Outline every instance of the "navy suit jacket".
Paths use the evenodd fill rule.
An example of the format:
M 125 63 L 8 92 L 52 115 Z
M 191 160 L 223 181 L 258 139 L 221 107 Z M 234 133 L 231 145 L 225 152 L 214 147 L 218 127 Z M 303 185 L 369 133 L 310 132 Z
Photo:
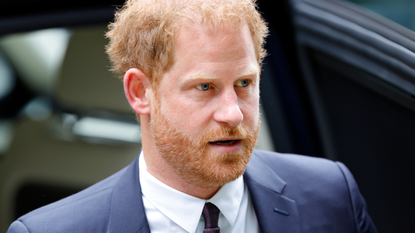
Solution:
M 294 233 L 348 233 L 377 232 L 366 210 L 366 205 L 350 172 L 343 164 L 323 159 L 255 150 L 244 175 L 244 179 L 247 185 L 258 220 L 261 232 Z M 38 233 L 46 233 L 55 232 L 60 233 L 109 232 L 117 233 L 150 232 L 141 197 L 137 157 L 132 164 L 106 179 L 76 194 L 33 211 L 21 217 L 10 225 L 8 233 L 23 232 Z

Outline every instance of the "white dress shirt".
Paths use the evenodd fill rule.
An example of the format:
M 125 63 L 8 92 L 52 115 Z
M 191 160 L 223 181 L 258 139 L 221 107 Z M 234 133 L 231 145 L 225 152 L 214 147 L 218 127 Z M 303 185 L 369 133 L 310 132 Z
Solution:
M 139 173 L 143 202 L 148 222 L 152 233 L 170 232 L 179 233 L 202 233 L 204 228 L 204 219 L 202 215 L 203 208 L 206 202 L 210 202 L 214 204 L 219 208 L 220 212 L 218 225 L 223 233 L 254 233 L 259 232 L 259 228 L 255 212 L 250 199 L 247 187 L 243 180 L 242 176 L 235 180 L 223 186 L 211 199 L 207 200 L 201 199 L 184 193 L 170 187 L 158 180 L 147 171 L 143 153 L 140 154 L 139 161 Z

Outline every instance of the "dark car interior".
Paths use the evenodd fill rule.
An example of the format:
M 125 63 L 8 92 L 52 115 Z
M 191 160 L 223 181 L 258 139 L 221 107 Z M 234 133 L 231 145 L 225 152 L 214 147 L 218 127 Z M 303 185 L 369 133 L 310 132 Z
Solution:
M 395 8 L 403 13 L 390 13 L 391 5 L 381 6 L 373 1 L 311 0 L 292 0 L 276 1 L 258 0 L 258 7 L 269 24 L 270 34 L 267 40 L 268 55 L 265 59 L 261 79 L 261 100 L 262 122 L 257 148 L 287 153 L 303 154 L 343 162 L 352 172 L 367 203 L 369 213 L 379 232 L 412 232 L 415 203 L 411 195 L 414 191 L 415 135 L 415 33 L 404 18 L 405 8 Z M 141 149 L 140 127 L 124 96 L 122 83 L 110 70 L 110 64 L 105 53 L 105 46 L 108 42 L 104 35 L 116 9 L 122 6 L 123 0 L 79 1 L 57 2 L 49 0 L 0 1 L 0 232 L 5 232 L 12 221 L 36 208 L 60 199 L 79 191 L 114 173 L 130 163 Z M 396 1 L 402 5 L 406 1 Z

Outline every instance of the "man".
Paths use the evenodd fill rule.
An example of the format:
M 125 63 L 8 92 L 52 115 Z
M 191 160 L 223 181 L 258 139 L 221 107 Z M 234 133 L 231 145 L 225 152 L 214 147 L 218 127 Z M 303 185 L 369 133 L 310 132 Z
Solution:
M 139 118 L 142 129 L 142 152 L 131 165 L 110 177 L 79 193 L 25 215 L 11 225 L 9 232 L 238 232 L 288 232 L 292 233 L 321 232 L 376 232 L 353 177 L 344 165 L 325 160 L 295 155 L 285 155 L 262 151 L 253 151 L 259 126 L 259 79 L 262 60 L 265 54 L 263 46 L 267 28 L 251 0 L 147 0 L 129 0 L 118 13 L 107 35 L 111 39 L 107 50 L 117 72 L 123 74 L 124 87 L 127 99 Z

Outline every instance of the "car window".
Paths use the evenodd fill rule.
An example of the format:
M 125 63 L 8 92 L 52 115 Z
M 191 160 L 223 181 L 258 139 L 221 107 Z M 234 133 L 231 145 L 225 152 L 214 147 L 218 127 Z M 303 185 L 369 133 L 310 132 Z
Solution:
M 387 18 L 405 27 L 415 31 L 415 14 L 413 13 L 415 8 L 415 1 L 411 0 L 348 0 L 361 6 Z

